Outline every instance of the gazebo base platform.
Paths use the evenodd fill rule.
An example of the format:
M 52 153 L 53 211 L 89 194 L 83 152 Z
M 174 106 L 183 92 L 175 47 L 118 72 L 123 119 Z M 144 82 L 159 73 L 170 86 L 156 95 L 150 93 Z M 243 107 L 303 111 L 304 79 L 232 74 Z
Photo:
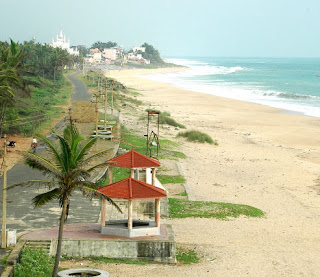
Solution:
M 103 257 L 119 259 L 147 260 L 162 263 L 176 263 L 176 245 L 172 226 L 168 224 L 161 224 L 160 229 L 160 235 L 156 236 L 147 236 L 130 238 L 129 237 L 105 235 L 100 233 L 101 225 L 92 223 L 74 223 L 72 224 L 66 224 L 64 228 L 63 239 L 61 254 L 68 257 Z M 21 239 L 29 242 L 27 243 L 39 243 L 43 246 L 44 243 L 49 243 L 50 255 L 56 255 L 58 231 L 58 226 L 53 228 L 41 229 L 33 231 L 22 236 Z
M 105 227 L 101 227 L 101 233 L 103 234 L 115 236 L 132 237 L 156 236 L 160 235 L 160 227 L 156 227 L 156 225 L 154 221 L 141 220 L 133 220 L 132 223 L 132 229 L 128 229 L 128 220 L 110 220 L 112 221 L 107 221 Z

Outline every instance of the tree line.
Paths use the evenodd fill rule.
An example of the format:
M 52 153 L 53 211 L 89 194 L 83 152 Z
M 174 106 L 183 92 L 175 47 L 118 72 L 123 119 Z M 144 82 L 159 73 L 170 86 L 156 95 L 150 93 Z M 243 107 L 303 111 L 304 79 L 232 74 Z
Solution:
M 18 100 L 26 96 L 30 96 L 32 91 L 31 87 L 36 86 L 41 86 L 42 81 L 39 78 L 50 80 L 54 82 L 59 81 L 62 77 L 63 70 L 66 68 L 71 68 L 78 66 L 82 63 L 82 56 L 78 56 L 70 55 L 67 51 L 60 48 L 54 48 L 47 44 L 44 45 L 30 41 L 22 43 L 15 42 L 10 39 L 10 42 L 0 41 L 0 136 L 2 135 L 3 127 L 7 110 L 15 106 Z

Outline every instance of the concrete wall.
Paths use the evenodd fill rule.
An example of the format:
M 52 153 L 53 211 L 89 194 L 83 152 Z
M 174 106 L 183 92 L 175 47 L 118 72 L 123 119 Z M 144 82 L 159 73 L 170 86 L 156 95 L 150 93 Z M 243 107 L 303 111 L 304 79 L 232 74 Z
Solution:
M 167 240 L 121 240 L 117 239 L 101 240 L 89 239 L 91 240 L 77 239 L 64 239 L 62 245 L 62 250 L 61 254 L 70 257 L 102 257 L 124 259 L 137 259 L 148 260 L 163 263 L 176 263 L 176 245 L 172 231 L 172 227 L 167 224 L 167 229 L 169 236 Z M 52 255 L 56 254 L 57 240 L 52 240 Z
M 175 255 L 176 253 L 176 246 L 175 242 L 161 241 L 126 241 L 88 240 L 64 240 L 62 246 L 62 255 L 73 257 L 102 257 L 124 259 L 141 259 L 154 261 L 164 263 L 176 263 Z M 55 249 L 56 247 L 56 240 L 55 242 Z

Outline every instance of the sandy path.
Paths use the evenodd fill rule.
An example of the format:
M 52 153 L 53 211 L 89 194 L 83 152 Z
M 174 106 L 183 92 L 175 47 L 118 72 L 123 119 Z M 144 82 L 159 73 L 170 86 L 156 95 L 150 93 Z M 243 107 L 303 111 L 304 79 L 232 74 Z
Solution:
M 109 271 L 119 276 L 125 273 L 129 276 L 145 276 L 152 272 L 152 276 L 320 276 L 320 243 L 319 239 L 320 221 L 319 215 L 320 205 L 320 196 L 317 188 L 320 169 L 320 149 L 319 144 L 320 120 L 316 118 L 284 114 L 279 110 L 260 105 L 181 90 L 168 85 L 139 78 L 134 75 L 148 72 L 140 70 L 110 72 L 109 76 L 114 77 L 128 86 L 136 88 L 142 93 L 141 100 L 151 103 L 152 107 L 167 111 L 178 121 L 186 125 L 189 129 L 195 129 L 206 132 L 219 142 L 219 147 L 188 143 L 182 140 L 183 150 L 189 158 L 181 161 L 190 187 L 197 200 L 220 201 L 252 205 L 266 212 L 266 219 L 251 219 L 243 218 L 227 221 L 220 221 L 213 219 L 194 219 L 172 220 L 178 244 L 186 244 L 196 249 L 205 256 L 200 264 L 186 267 L 152 265 L 144 266 L 108 265 Z M 151 70 L 151 73 L 170 70 Z

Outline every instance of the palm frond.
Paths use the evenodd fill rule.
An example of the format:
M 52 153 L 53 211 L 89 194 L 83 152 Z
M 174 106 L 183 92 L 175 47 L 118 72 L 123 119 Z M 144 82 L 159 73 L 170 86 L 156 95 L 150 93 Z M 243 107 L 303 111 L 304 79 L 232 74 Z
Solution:
M 53 175 L 59 178 L 62 176 L 60 171 L 58 167 L 48 160 L 36 154 L 30 152 L 24 151 L 19 151 L 25 158 L 25 163 L 31 167 L 39 170 L 47 174 Z
M 112 149 L 106 149 L 104 150 L 103 150 L 92 155 L 86 159 L 81 162 L 81 164 L 85 164 L 89 163 L 92 159 L 101 157 L 102 156 L 107 153 L 107 152 L 111 150 Z
M 66 172 L 68 172 L 71 167 L 71 150 L 69 145 L 66 140 L 62 136 L 58 135 L 56 136 L 58 137 L 60 144 L 60 148 L 62 152 L 61 155 L 61 159 L 64 165 L 65 171 Z
M 96 195 L 97 196 L 105 199 L 112 205 L 120 212 L 122 213 L 122 211 L 120 207 L 109 197 L 103 194 L 95 189 L 92 188 L 86 185 L 82 184 L 80 186 L 79 184 L 77 188 L 81 190 L 82 191 L 88 195 L 86 196 L 90 196 L 92 197 Z
M 59 188 L 54 188 L 53 190 L 40 194 L 39 194 L 32 199 L 32 204 L 33 202 L 34 207 L 39 207 L 44 205 L 53 200 L 58 199 L 59 199 L 61 191 Z
M 88 152 L 95 143 L 96 143 L 97 139 L 98 138 L 94 138 L 92 139 L 91 139 L 84 145 L 76 156 L 74 160 L 76 163 L 82 160 L 83 158 Z
M 27 187 L 35 185 L 39 185 L 39 186 L 43 185 L 49 187 L 51 187 L 55 185 L 59 185 L 60 184 L 56 181 L 38 180 L 27 180 L 29 181 L 24 181 L 12 184 L 7 187 L 7 190 L 12 189 L 16 187 L 23 186 L 27 186 Z
M 66 171 L 66 167 L 65 169 L 63 161 L 57 149 L 50 140 L 49 140 L 45 137 L 41 135 L 37 134 L 36 133 L 36 137 L 40 139 L 49 147 L 49 151 L 52 153 L 59 164 L 59 166 L 63 169 L 64 173 Z
M 93 166 L 88 169 L 87 168 L 87 172 L 90 172 L 98 168 L 101 168 L 106 167 L 110 164 L 106 162 L 102 162 L 102 163 L 97 164 Z

